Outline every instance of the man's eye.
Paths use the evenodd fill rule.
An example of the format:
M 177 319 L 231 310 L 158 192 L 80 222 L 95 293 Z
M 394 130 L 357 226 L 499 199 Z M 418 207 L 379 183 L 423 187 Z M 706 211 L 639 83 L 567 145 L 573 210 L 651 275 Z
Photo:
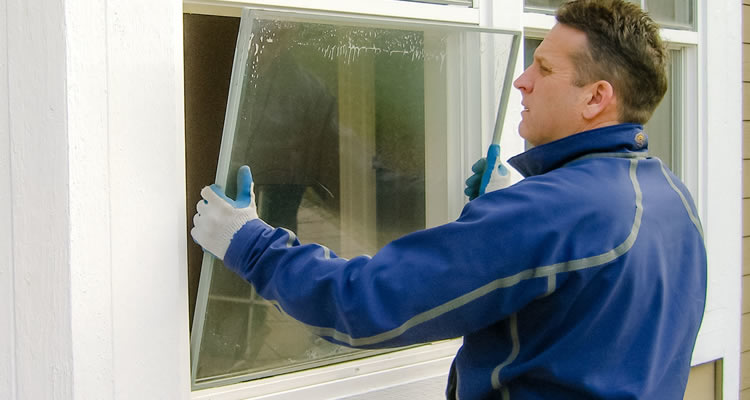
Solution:
M 544 74 L 548 74 L 552 71 L 550 69 L 545 66 L 540 66 L 540 71 Z

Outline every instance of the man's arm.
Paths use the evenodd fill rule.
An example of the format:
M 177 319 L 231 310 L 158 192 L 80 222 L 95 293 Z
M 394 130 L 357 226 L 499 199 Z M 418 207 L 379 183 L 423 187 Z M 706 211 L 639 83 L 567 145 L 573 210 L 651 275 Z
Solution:
M 499 199 L 471 202 L 457 222 L 409 234 L 388 244 L 373 257 L 361 256 L 349 260 L 340 258 L 323 246 L 311 244 L 301 245 L 292 232 L 272 228 L 252 214 L 254 206 L 250 180 L 240 177 L 242 200 L 232 201 L 210 189 L 206 200 L 199 204 L 193 236 L 199 244 L 224 260 L 225 265 L 253 284 L 259 293 L 290 315 L 305 324 L 314 332 L 333 341 L 355 347 L 392 347 L 457 337 L 479 330 L 510 315 L 548 290 L 548 279 L 536 278 L 524 266 L 522 243 L 516 243 L 523 235 L 495 228 L 501 223 L 510 221 L 510 214 L 495 206 L 498 202 L 512 199 Z M 233 228 L 237 221 L 247 220 L 230 238 L 225 252 L 202 243 L 213 235 L 204 230 L 222 231 L 221 218 L 212 218 L 204 224 L 204 216 L 222 214 Z M 209 212 L 215 205 L 222 213 Z

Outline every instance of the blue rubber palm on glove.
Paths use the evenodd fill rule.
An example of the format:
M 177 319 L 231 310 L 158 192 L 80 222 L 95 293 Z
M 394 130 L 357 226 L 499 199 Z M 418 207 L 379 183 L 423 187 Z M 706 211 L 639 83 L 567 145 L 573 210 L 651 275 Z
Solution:
M 253 180 L 249 166 L 242 166 L 237 173 L 237 199 L 233 200 L 227 197 L 222 189 L 216 184 L 204 187 L 201 192 L 202 200 L 197 203 L 197 211 L 193 220 L 194 224 L 191 234 L 195 242 L 202 246 L 204 250 L 223 260 L 232 238 L 248 221 L 259 218 L 257 212 L 253 190 Z
M 509 171 L 502 162 L 499 157 L 500 151 L 499 145 L 494 144 L 489 147 L 487 158 L 481 158 L 471 167 L 474 174 L 465 181 L 466 186 L 464 193 L 472 200 L 485 193 L 504 188 L 510 185 L 510 175 Z

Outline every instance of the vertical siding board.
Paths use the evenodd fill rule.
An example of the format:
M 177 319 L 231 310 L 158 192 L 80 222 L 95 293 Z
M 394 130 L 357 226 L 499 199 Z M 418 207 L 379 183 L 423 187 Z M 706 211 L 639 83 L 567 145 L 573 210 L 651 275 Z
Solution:
M 11 399 L 15 398 L 15 346 L 13 272 L 12 249 L 12 232 L 11 217 L 12 213 L 10 169 L 10 152 L 8 80 L 7 58 L 7 4 L 4 0 L 0 5 L 0 204 L 6 205 L 0 208 L 0 392 L 9 395 Z
M 712 362 L 694 366 L 691 370 L 683 400 L 710 400 L 715 398 L 717 377 L 716 370 L 716 362 Z
M 14 207 L 11 216 L 13 266 L 14 306 L 16 399 L 70 399 L 73 393 L 70 311 L 70 294 L 68 188 L 66 73 L 66 28 L 63 2 L 42 0 L 8 0 L 4 2 L 6 8 L 6 23 L 2 26 L 7 36 L 7 86 L 9 124 L 10 172 L 10 202 Z

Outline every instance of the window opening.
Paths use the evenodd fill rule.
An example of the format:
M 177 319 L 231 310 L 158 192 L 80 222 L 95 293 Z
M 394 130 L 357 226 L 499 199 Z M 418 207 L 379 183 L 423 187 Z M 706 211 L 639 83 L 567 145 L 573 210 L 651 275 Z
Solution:
M 481 111 L 480 59 L 491 53 L 490 64 L 501 79 L 499 92 L 510 90 L 511 82 L 501 82 L 508 67 L 515 65 L 510 54 L 521 33 L 437 23 L 309 15 L 301 13 L 264 12 L 247 9 L 242 13 L 230 80 L 215 79 L 228 85 L 228 96 L 218 159 L 207 164 L 217 166 L 215 181 L 234 197 L 233 177 L 240 165 L 247 164 L 252 167 L 260 217 L 270 224 L 295 231 L 302 242 L 322 243 L 343 257 L 375 253 L 380 247 L 399 236 L 456 217 L 458 212 L 445 197 L 462 197 L 462 177 L 447 171 L 462 168 L 462 136 L 482 134 L 465 128 L 481 118 L 494 121 L 497 115 L 485 116 Z M 202 256 L 191 338 L 192 384 L 198 389 L 255 379 L 373 355 L 373 352 L 336 346 L 310 333 L 256 294 L 252 287 L 208 254 Z

